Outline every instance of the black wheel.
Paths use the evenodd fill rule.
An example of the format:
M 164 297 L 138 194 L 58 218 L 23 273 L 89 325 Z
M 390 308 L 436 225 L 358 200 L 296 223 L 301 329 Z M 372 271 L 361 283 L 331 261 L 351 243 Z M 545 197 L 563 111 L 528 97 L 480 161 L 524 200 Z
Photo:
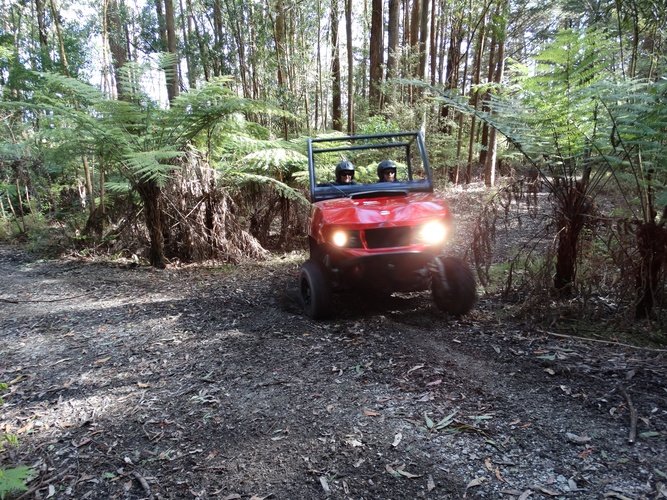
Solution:
M 313 319 L 323 319 L 329 317 L 331 313 L 331 299 L 332 297 L 331 286 L 321 266 L 312 260 L 308 260 L 302 266 L 299 279 L 299 288 L 302 305 L 306 315 Z
M 467 263 L 461 259 L 454 257 L 437 257 L 435 261 L 432 276 L 432 294 L 434 302 L 439 309 L 456 316 L 464 315 L 472 309 L 476 301 L 476 284 L 473 273 Z

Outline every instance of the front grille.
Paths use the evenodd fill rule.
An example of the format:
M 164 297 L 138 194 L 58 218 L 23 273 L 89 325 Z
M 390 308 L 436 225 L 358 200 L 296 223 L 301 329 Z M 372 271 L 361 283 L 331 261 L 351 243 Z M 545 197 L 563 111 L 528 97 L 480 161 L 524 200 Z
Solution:
M 371 229 L 365 231 L 365 237 L 368 249 L 371 249 L 397 247 L 409 246 L 412 242 L 412 227 L 394 227 L 392 228 Z

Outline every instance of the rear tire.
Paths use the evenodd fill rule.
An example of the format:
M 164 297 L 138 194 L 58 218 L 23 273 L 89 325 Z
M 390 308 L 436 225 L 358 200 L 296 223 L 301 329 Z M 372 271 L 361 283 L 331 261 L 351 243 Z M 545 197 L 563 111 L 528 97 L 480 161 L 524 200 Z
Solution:
M 315 320 L 324 319 L 331 315 L 331 303 L 332 295 L 331 286 L 321 265 L 312 260 L 308 260 L 303 265 L 300 272 L 299 283 L 299 289 L 302 306 L 306 315 Z
M 437 307 L 441 310 L 455 316 L 461 316 L 469 312 L 476 303 L 476 284 L 473 273 L 467 263 L 461 259 L 454 257 L 437 257 L 434 263 L 435 267 L 432 276 L 432 297 Z

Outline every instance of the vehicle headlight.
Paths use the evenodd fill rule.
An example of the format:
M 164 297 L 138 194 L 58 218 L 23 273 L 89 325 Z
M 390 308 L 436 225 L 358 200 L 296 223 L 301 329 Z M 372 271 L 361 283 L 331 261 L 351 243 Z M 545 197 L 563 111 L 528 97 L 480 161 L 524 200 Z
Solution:
M 331 240 L 334 245 L 338 247 L 344 247 L 347 243 L 349 238 L 347 232 L 340 230 L 338 230 L 333 232 L 331 236 Z
M 443 243 L 447 234 L 447 229 L 445 224 L 439 221 L 432 221 L 423 225 L 420 229 L 418 234 L 420 241 L 428 245 L 434 245 Z

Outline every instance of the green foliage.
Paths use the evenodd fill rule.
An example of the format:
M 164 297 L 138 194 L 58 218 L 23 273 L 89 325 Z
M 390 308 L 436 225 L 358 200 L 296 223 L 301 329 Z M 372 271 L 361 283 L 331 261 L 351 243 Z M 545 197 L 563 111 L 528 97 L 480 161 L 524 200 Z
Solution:
M 361 135 L 372 134 L 377 134 L 399 132 L 400 130 L 399 125 L 391 119 L 382 115 L 374 115 L 358 125 L 357 130 L 357 134 Z
M 647 222 L 654 217 L 653 212 L 662 210 L 667 204 L 667 191 L 664 186 L 667 179 L 667 144 L 664 139 L 664 132 L 667 127 L 667 83 L 663 82 L 652 83 L 634 80 L 624 80 L 613 82 L 607 82 L 599 86 L 602 105 L 609 119 L 606 129 L 600 135 L 603 139 L 596 142 L 595 147 L 615 173 L 615 179 L 621 189 L 626 195 L 625 200 L 631 210 L 636 205 L 641 206 L 642 214 L 635 217 Z M 635 196 L 629 196 L 633 191 Z
M 6 469 L 0 468 L 0 499 L 4 500 L 8 494 L 17 492 L 26 491 L 28 489 L 26 484 L 33 476 L 34 472 L 31 468 L 24 466 Z M 16 446 L 17 441 L 15 436 L 3 434 L 0 438 L 0 452 L 3 448 L 3 441 L 7 441 L 11 445 Z M 8 387 L 6 383 L 0 383 L 0 392 L 6 391 Z M 0 405 L 4 404 L 4 400 L 0 398 Z
M 29 490 L 26 483 L 33 477 L 33 470 L 25 466 L 21 466 L 16 468 L 4 469 L 0 469 L 0 499 L 5 499 L 8 494 Z
M 7 217 L 0 217 L 0 241 L 5 241 L 9 240 L 12 235 L 13 235 L 12 230 L 11 220 Z
M 520 96 L 523 105 L 518 109 L 529 109 L 530 113 L 522 113 L 521 118 L 534 137 L 538 134 L 541 151 L 562 156 L 573 156 L 582 154 L 595 134 L 599 119 L 596 104 L 596 84 L 611 75 L 608 69 L 611 62 L 611 42 L 605 34 L 592 30 L 583 33 L 573 30 L 565 30 L 558 33 L 553 43 L 537 56 L 537 75 L 522 81 L 523 90 Z

